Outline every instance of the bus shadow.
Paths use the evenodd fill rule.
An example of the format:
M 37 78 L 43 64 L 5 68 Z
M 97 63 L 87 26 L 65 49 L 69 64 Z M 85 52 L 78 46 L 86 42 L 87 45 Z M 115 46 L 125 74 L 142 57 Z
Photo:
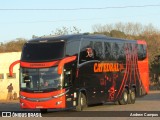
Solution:
M 157 91 L 153 90 L 155 91 L 150 91 L 149 94 L 148 94 L 144 96 L 139 97 L 135 100 L 140 101 L 160 101 L 160 90 L 155 90 Z

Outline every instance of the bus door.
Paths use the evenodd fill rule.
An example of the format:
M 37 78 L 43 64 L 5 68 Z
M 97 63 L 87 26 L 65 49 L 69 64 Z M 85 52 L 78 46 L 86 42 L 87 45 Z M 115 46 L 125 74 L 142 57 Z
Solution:
M 94 98 L 94 103 L 104 103 L 105 101 L 105 81 L 103 75 L 103 73 L 92 73 L 92 78 L 91 76 L 92 80 L 92 83 L 90 83 L 92 87 L 91 91 L 92 95 L 93 100 Z
M 97 91 L 96 92 L 97 99 L 100 103 L 104 103 L 106 100 L 106 81 L 104 75 L 104 73 L 96 73 L 94 79 L 95 77 L 96 84 L 93 86 L 96 86 Z

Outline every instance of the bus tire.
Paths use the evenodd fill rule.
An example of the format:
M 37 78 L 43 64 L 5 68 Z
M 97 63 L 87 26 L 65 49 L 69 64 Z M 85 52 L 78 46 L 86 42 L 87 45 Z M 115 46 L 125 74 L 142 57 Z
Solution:
M 115 101 L 114 104 L 116 105 L 120 105 L 119 102 L 120 101 Z
M 134 104 L 136 99 L 135 89 L 133 88 L 132 88 L 130 93 L 128 95 L 128 104 Z
M 76 107 L 76 111 L 81 111 L 85 108 L 87 107 L 87 102 L 86 97 L 82 92 L 79 94 L 78 101 L 78 105 Z
M 125 89 L 123 91 L 121 100 L 119 100 L 119 104 L 122 105 L 126 105 L 128 102 L 128 91 L 129 90 Z

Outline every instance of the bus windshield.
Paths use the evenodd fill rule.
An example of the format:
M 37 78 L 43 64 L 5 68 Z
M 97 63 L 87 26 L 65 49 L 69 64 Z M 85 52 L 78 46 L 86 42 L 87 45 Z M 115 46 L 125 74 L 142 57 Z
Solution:
M 61 75 L 57 74 L 57 65 L 56 67 L 46 68 L 37 69 L 21 68 L 21 74 L 20 78 L 21 82 L 21 89 L 25 91 L 26 90 L 34 92 L 35 91 L 43 91 L 41 92 L 60 89 L 62 85 L 62 79 Z
M 31 62 L 36 61 L 36 62 L 39 61 L 49 61 L 63 58 L 64 56 L 65 51 L 64 46 L 65 48 L 65 43 L 63 42 L 50 42 L 46 43 L 26 43 L 23 48 L 21 60 L 24 61 L 33 61 Z

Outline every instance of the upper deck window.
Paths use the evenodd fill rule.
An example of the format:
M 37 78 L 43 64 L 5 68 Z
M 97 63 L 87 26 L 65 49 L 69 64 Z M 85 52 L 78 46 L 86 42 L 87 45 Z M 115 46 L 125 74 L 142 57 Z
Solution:
M 80 41 L 73 40 L 66 43 L 66 56 L 70 56 L 77 55 L 79 51 Z
M 22 54 L 21 60 L 24 61 L 46 61 L 60 59 L 64 57 L 65 49 L 65 43 L 63 42 L 51 42 L 49 43 L 29 43 L 25 44 L 23 49 Z

